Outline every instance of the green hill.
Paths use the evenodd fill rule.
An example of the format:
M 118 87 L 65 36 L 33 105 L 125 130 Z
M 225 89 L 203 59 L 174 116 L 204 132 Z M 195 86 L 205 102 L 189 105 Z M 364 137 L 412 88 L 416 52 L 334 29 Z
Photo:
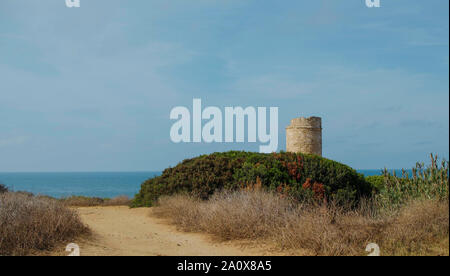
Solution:
M 136 195 L 132 205 L 136 207 L 145 206 L 152 206 L 160 196 L 184 193 L 193 195 L 206 199 L 216 191 L 224 189 L 231 190 L 252 188 L 261 186 L 263 188 L 291 196 L 298 199 L 312 198 L 321 200 L 325 199 L 350 202 L 356 202 L 361 196 L 370 195 L 372 188 L 370 184 L 364 180 L 364 177 L 348 166 L 316 155 L 298 154 L 284 152 L 269 154 L 246 152 L 231 151 L 222 153 L 215 153 L 185 160 L 174 167 L 166 169 L 160 176 L 147 180 L 142 184 L 140 192 Z

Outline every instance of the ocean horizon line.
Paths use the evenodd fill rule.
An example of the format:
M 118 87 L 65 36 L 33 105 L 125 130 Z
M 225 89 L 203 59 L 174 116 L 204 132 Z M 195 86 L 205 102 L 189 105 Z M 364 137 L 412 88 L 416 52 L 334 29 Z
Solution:
M 113 198 L 119 196 L 125 195 L 132 199 L 138 193 L 141 188 L 142 183 L 151 178 L 161 175 L 163 171 L 130 171 L 126 172 L 112 171 L 108 172 L 94 171 L 89 172 L 0 172 L 0 183 L 5 185 L 12 191 L 22 191 L 40 195 L 45 195 L 57 198 L 64 198 L 72 196 L 81 196 L 107 198 Z M 382 175 L 383 169 L 370 169 L 366 170 L 355 170 L 359 173 L 365 176 Z M 392 170 L 388 169 L 389 173 L 395 171 L 397 175 L 401 175 L 401 169 Z M 406 170 L 409 175 L 413 174 L 411 170 Z
M 17 173 L 24 174 L 34 174 L 43 173 L 54 174 L 75 173 L 160 173 L 164 171 L 164 169 L 162 170 L 141 170 L 131 171 L 133 170 L 127 171 L 128 170 L 120 171 L 106 171 L 108 170 L 102 171 L 103 170 L 95 171 L 0 171 L 0 174 L 13 174 Z M 375 171 L 380 170 L 378 171 L 383 171 L 385 168 L 375 169 L 369 169 L 365 168 L 361 169 L 358 169 L 352 168 L 356 171 Z M 388 171 L 399 171 L 404 170 L 408 171 L 412 169 L 398 168 L 386 168 Z
M 98 170 L 100 171 L 0 171 L 0 174 L 16 174 L 14 173 L 21 174 L 34 174 L 43 173 L 54 174 L 75 173 L 151 173 L 162 172 L 163 170 L 148 170 L 124 171 L 104 171 Z

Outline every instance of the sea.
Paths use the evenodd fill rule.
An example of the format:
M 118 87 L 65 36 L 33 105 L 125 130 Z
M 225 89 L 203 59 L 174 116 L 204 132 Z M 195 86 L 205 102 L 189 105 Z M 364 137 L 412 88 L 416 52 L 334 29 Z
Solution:
M 10 191 L 23 191 L 30 192 L 36 195 L 45 195 L 57 198 L 62 198 L 72 196 L 83 196 L 107 198 L 112 198 L 118 196 L 125 195 L 131 198 L 139 192 L 141 184 L 146 180 L 153 177 L 157 176 L 162 172 L 60 172 L 56 173 L 45 172 L 41 173 L 0 173 L 0 183 L 6 185 Z
M 148 179 L 160 175 L 162 172 L 65 172 L 52 173 L 44 172 L 42 173 L 0 173 L 0 183 L 5 185 L 12 191 L 23 191 L 30 192 L 36 195 L 45 195 L 57 198 L 62 198 L 72 196 L 83 196 L 107 198 L 112 198 L 118 196 L 125 195 L 131 198 L 139 192 L 141 184 Z M 376 170 L 357 170 L 366 176 L 382 174 L 382 169 Z M 401 170 L 395 170 L 397 175 L 401 175 Z

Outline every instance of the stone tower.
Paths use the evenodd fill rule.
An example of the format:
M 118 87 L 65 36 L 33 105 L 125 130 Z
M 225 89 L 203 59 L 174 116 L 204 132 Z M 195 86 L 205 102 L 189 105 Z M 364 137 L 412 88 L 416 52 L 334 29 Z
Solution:
M 291 123 L 286 129 L 286 152 L 299 152 L 318 155 L 322 157 L 322 123 L 320 117 L 313 117 L 307 118 L 302 117 L 298 118 L 291 119 Z

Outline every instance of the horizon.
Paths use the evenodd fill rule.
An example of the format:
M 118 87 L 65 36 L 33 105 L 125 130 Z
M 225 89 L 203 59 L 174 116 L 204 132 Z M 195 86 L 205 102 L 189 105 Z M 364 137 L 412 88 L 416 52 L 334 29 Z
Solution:
M 142 185 L 149 179 L 162 175 L 162 171 L 154 172 L 0 172 L 0 183 L 7 187 L 9 191 L 19 192 L 22 191 L 38 195 L 50 196 L 56 198 L 65 198 L 73 196 L 81 196 L 107 198 L 112 198 L 124 195 L 132 199 L 140 190 Z M 360 174 L 364 175 L 365 177 L 377 175 L 382 175 L 383 171 L 380 169 L 370 169 L 368 170 L 355 170 Z M 395 173 L 401 175 L 401 170 L 396 169 L 394 170 L 387 170 L 391 173 Z M 411 175 L 413 171 L 410 169 L 405 171 Z
M 75 173 L 160 173 L 164 171 L 162 170 L 149 170 L 145 171 L 0 171 L 0 174 L 32 174 L 45 173 L 50 174 L 55 173 L 53 174 Z M 409 171 L 407 170 L 412 170 L 412 169 L 416 163 L 409 168 L 389 168 L 385 167 L 381 168 L 351 168 L 357 171 L 376 171 L 380 170 L 381 171 L 385 168 L 389 171 L 400 171 L 403 169 Z M 429 163 L 425 163 L 426 166 Z M 1 180 L 0 178 L 0 182 L 1 184 Z
M 3 0 L 0 4 L 0 149 L 0 173 L 159 172 L 186 159 L 209 153 L 233 150 L 258 151 L 259 143 L 172 143 L 169 131 L 174 122 L 170 117 L 171 109 L 178 106 L 192 107 L 193 98 L 200 98 L 205 106 L 216 106 L 222 109 L 229 106 L 278 107 L 278 151 L 286 150 L 285 129 L 292 118 L 318 116 L 323 119 L 323 156 L 361 170 L 413 168 L 417 161 L 428 163 L 430 152 L 449 160 L 449 2 L 445 0 L 421 1 L 415 0 L 382 1 L 381 8 L 367 8 L 363 0 L 344 1 L 288 1 L 281 6 L 277 1 L 227 0 L 186 2 L 175 0 L 170 2 L 110 0 L 81 1 L 81 8 L 67 8 L 63 0 L 39 1 Z

